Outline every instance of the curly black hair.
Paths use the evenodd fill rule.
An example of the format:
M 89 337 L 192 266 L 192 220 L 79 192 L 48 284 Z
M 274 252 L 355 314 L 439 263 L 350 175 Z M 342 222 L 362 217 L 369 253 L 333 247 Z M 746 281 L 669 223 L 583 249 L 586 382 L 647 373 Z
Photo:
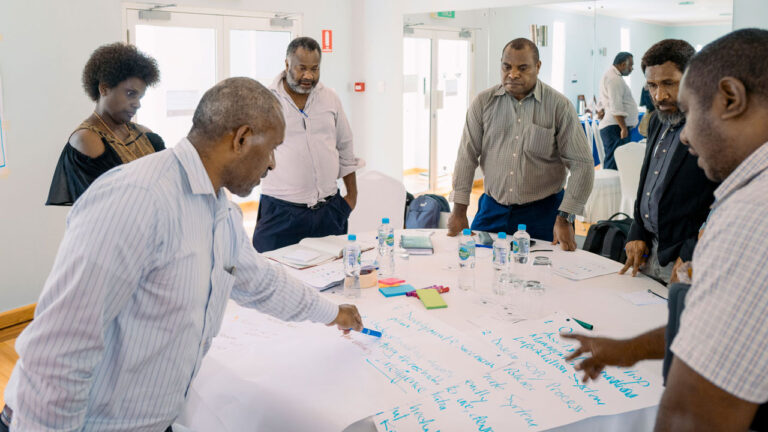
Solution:
M 159 70 L 155 59 L 141 52 L 135 46 L 119 42 L 100 46 L 92 53 L 83 70 L 82 79 L 83 86 L 88 96 L 95 102 L 99 101 L 100 94 L 98 86 L 101 82 L 111 89 L 127 79 L 135 77 L 141 79 L 150 87 L 159 81 Z
M 650 66 L 659 66 L 669 61 L 675 64 L 680 72 L 684 72 L 689 62 L 695 53 L 694 48 L 686 41 L 678 39 L 666 39 L 656 43 L 647 50 L 642 59 L 641 66 L 643 73 L 645 73 L 646 68 Z

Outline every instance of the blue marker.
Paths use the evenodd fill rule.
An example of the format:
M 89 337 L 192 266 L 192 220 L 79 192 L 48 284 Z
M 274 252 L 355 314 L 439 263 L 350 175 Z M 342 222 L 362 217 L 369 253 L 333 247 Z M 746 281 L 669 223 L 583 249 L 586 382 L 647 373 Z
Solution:
M 378 331 L 369 329 L 367 328 L 363 328 L 361 332 L 361 333 L 376 337 L 381 337 L 382 335 L 382 333 Z

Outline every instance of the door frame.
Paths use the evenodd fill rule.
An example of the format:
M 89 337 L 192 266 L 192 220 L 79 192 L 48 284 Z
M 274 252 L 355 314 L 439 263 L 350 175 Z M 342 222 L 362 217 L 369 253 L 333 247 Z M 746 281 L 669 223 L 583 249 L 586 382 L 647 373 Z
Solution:
M 430 125 L 429 162 L 428 167 L 429 173 L 428 188 L 431 193 L 438 189 L 438 149 L 437 110 L 441 109 L 443 96 L 441 91 L 437 90 L 439 57 L 438 50 L 439 40 L 469 40 L 468 47 L 467 107 L 474 96 L 474 60 L 475 32 L 471 32 L 471 36 L 467 38 L 459 36 L 462 29 L 447 27 L 431 27 L 419 26 L 413 28 L 413 33 L 403 35 L 404 38 L 414 38 L 429 39 L 431 45 L 429 102 L 430 108 Z

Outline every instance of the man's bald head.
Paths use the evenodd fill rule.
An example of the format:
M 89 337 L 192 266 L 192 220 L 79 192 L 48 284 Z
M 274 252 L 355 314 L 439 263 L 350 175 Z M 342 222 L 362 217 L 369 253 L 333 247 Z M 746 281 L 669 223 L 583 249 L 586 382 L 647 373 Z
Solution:
M 284 126 L 285 122 L 283 117 L 281 104 L 271 91 L 254 79 L 243 77 L 236 77 L 223 80 L 207 91 L 199 102 L 192 119 L 193 125 L 190 133 L 210 141 L 215 141 L 232 132 L 241 126 L 248 125 L 256 132 L 271 128 Z

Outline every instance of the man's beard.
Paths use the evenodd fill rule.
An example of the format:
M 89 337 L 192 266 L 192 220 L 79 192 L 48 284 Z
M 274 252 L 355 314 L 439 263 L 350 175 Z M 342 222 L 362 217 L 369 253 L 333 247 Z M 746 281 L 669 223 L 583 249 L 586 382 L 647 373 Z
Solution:
M 683 121 L 685 118 L 684 114 L 678 110 L 671 112 L 665 112 L 661 110 L 657 109 L 656 110 L 659 119 L 663 122 L 670 125 L 676 125 Z
M 315 87 L 318 81 L 314 81 L 309 89 L 306 89 L 301 86 L 299 81 L 295 80 L 290 72 L 287 72 L 285 78 L 286 78 L 286 82 L 293 92 L 300 94 L 309 94 Z

